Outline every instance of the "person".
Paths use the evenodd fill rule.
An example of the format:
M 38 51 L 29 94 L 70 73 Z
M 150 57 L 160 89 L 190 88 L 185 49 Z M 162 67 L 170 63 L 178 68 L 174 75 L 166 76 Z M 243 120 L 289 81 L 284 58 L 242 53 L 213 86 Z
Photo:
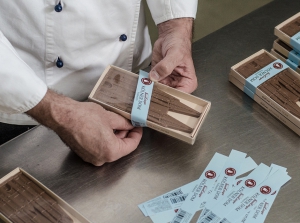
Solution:
M 116 1 L 106 0 L 102 1 L 94 0 L 87 1 L 57 0 L 8 1 L 0 0 L 1 4 L 0 13 L 0 55 L 1 61 L 0 76 L 1 80 L 0 89 L 0 122 L 21 125 L 31 125 L 39 123 L 55 131 L 65 144 L 85 161 L 97 166 L 114 161 L 128 154 L 137 148 L 142 136 L 142 129 L 133 127 L 129 121 L 118 115 L 106 110 L 97 104 L 85 101 L 106 66 L 110 64 L 135 72 L 148 66 L 152 62 L 152 67 L 149 74 L 151 79 L 189 93 L 195 90 L 197 86 L 197 80 L 191 54 L 192 27 L 197 8 L 197 0 L 179 0 L 173 1 L 155 0 L 146 0 L 159 32 L 159 36 L 153 47 L 153 52 L 143 10 L 143 4 L 141 0 Z

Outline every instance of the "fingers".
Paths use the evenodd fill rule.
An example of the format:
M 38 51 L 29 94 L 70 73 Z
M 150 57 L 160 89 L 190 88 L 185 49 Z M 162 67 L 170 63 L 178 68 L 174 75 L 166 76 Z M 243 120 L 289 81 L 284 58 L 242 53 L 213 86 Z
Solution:
M 169 86 L 175 88 L 180 84 L 180 82 L 184 81 L 186 77 L 185 78 L 182 74 L 175 72 L 175 69 L 171 74 L 164 79 L 163 79 L 160 81 L 159 82 L 161 83 Z
M 127 137 L 127 135 L 129 131 L 125 130 L 119 130 L 115 131 L 115 136 L 118 138 L 122 139 L 126 137 Z
M 160 81 L 165 78 L 172 73 L 172 72 L 179 64 L 179 62 L 182 57 L 179 52 L 177 53 L 170 50 L 163 59 L 154 66 L 150 72 L 150 79 L 153 81 Z
M 80 151 L 75 151 L 85 162 L 89 162 L 95 166 L 101 166 L 106 163 L 110 162 L 114 162 L 122 157 L 127 155 L 133 151 L 137 148 L 142 137 L 143 129 L 139 127 L 140 128 L 134 128 L 130 131 L 119 131 L 115 136 L 112 132 L 112 135 L 107 135 L 107 138 L 111 138 L 110 139 L 104 147 L 99 147 L 95 150 L 103 151 L 104 152 L 96 153 L 87 153 L 83 151 L 79 150 Z M 96 154 L 100 155 L 98 158 Z
M 127 155 L 136 149 L 142 137 L 143 130 L 141 127 L 137 127 L 132 129 L 132 130 L 128 132 L 127 137 L 123 138 L 115 137 L 114 141 L 109 149 L 105 162 L 112 162 L 122 157 Z
M 159 62 L 154 66 L 150 72 L 150 80 L 157 81 L 161 83 L 177 89 L 187 93 L 192 93 L 197 87 L 197 78 L 195 72 L 193 63 L 191 57 L 186 57 L 182 58 L 182 56 L 175 52 L 171 52 L 166 55 L 166 57 Z
M 182 70 L 184 69 L 178 70 L 180 69 L 176 68 L 177 71 L 173 72 L 172 74 L 168 76 L 164 79 L 158 82 L 160 82 L 161 83 L 177 89 L 186 93 L 192 93 L 197 87 L 198 86 L 197 79 L 195 72 L 193 69 L 188 69 Z
M 107 117 L 112 129 L 119 130 L 130 130 L 134 128 L 130 122 L 130 121 L 119 115 L 115 113 L 107 111 Z
M 197 78 L 195 75 L 194 77 L 190 79 L 186 78 L 176 86 L 176 90 L 177 89 L 186 93 L 192 93 L 195 89 L 196 91 L 196 89 L 198 85 Z
M 127 155 L 136 149 L 142 137 L 143 129 L 140 127 L 136 127 L 129 132 L 126 138 L 120 139 L 119 140 L 119 155 L 122 155 L 116 159 L 126 155 Z

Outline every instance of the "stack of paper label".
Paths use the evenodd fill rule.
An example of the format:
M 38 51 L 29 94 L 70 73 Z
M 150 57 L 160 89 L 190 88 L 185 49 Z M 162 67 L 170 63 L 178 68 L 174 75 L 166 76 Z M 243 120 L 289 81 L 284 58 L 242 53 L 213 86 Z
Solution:
M 274 164 L 268 166 L 262 163 L 257 165 L 251 157 L 246 157 L 247 153 L 232 150 L 228 157 L 218 153 L 215 154 L 199 178 L 199 179 L 171 191 L 139 205 L 140 210 L 155 223 L 190 223 L 197 211 L 202 211 L 196 223 L 260 223 L 264 221 L 281 187 L 291 179 L 285 168 Z M 239 177 L 249 171 L 251 171 L 247 176 Z

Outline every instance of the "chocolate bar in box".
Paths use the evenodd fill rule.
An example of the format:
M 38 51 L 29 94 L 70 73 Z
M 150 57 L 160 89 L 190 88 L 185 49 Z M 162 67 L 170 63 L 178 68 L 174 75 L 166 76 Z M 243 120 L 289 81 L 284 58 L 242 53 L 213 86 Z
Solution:
M 159 83 L 155 82 L 153 88 L 149 110 L 146 123 L 148 127 L 186 142 L 190 144 L 194 143 L 200 128 L 210 108 L 210 102 Z M 115 112 L 128 119 L 131 119 L 131 112 L 138 80 L 138 75 L 115 66 L 108 66 L 103 73 L 96 84 L 89 97 L 89 100 L 98 103 L 108 110 Z
M 300 75 L 282 62 L 283 61 L 277 61 L 277 58 L 265 50 L 261 50 L 242 61 L 232 67 L 230 73 L 229 80 L 265 108 L 272 114 L 298 134 L 300 135 L 300 91 Z M 252 86 L 249 83 L 255 79 L 266 80 L 256 87 Z M 280 72 L 274 76 L 270 75 L 270 69 L 278 69 L 281 67 L 282 69 Z M 265 70 L 267 66 L 269 69 Z
M 261 98 L 256 94 L 253 95 L 253 100 L 255 101 L 261 106 L 265 109 L 271 114 L 279 120 L 293 131 L 300 136 L 300 128 L 298 127 L 283 115 L 274 108 L 271 106 L 270 106 L 268 102 Z M 229 81 L 232 83 L 241 90 L 243 91 L 244 89 L 244 87 L 242 83 L 237 80 L 234 76 L 230 74 L 229 77 Z
M 20 168 L 17 168 L 0 179 L 0 222 L 11 223 L 37 222 L 50 223 L 89 223 L 89 221 L 80 214 L 67 203 L 29 174 L 24 170 Z
M 293 49 L 299 53 L 300 53 L 300 12 L 295 15 L 284 21 L 280 24 L 275 27 L 274 34 L 281 40 L 292 47 Z

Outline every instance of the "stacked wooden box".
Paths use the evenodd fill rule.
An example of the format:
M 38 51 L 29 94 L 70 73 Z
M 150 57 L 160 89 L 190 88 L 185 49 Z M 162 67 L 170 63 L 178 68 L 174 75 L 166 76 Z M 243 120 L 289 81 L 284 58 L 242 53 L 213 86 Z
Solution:
M 229 80 L 283 123 L 299 135 L 300 135 L 300 56 L 300 13 L 299 13 L 275 27 L 275 35 L 279 38 L 274 43 L 270 53 L 265 50 L 261 50 L 235 65 L 231 69 L 229 76 Z
M 275 56 L 283 61 L 290 66 L 290 67 L 298 72 L 300 72 L 300 67 L 299 69 L 300 61 L 300 13 L 297 13 L 297 14 L 288 19 L 277 26 L 275 28 L 275 35 L 279 38 L 273 42 L 273 49 L 271 49 L 271 53 Z

